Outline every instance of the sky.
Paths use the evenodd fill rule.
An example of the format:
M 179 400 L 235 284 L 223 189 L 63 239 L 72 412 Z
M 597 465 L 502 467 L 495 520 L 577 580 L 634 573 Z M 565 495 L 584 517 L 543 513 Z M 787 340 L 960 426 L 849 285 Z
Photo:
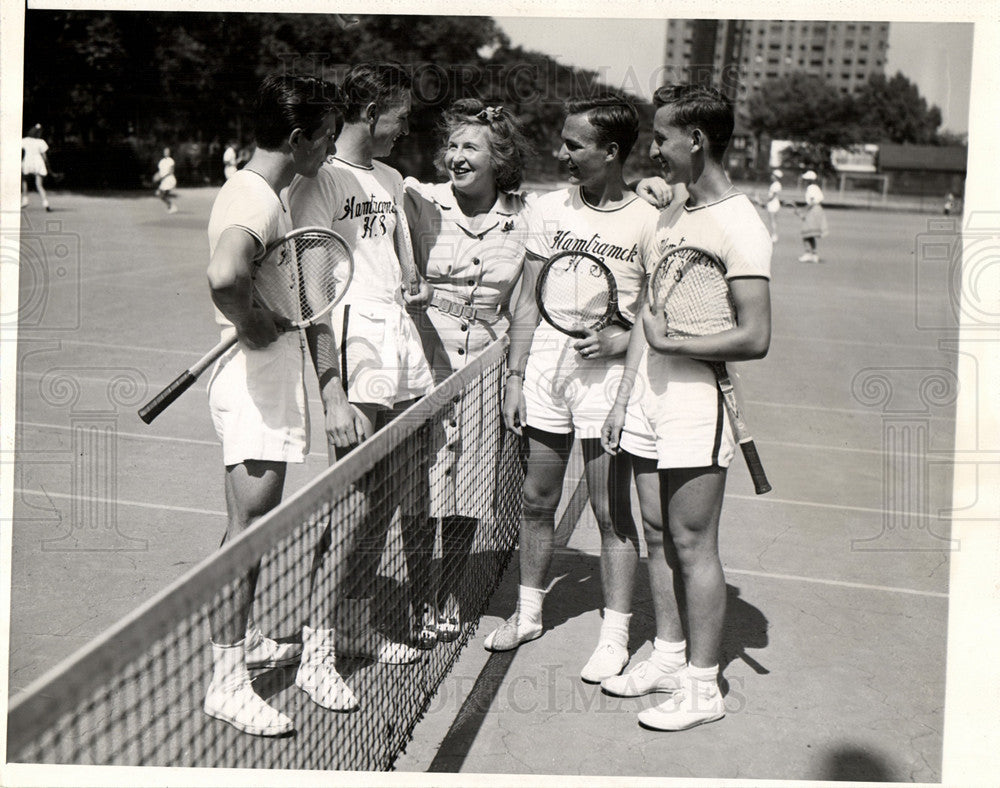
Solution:
M 648 98 L 661 83 L 661 68 L 666 36 L 666 19 L 611 19 L 563 18 L 552 20 L 528 17 L 497 17 L 497 22 L 515 45 L 548 54 L 563 63 L 599 71 L 610 85 L 629 89 Z M 929 104 L 936 104 L 942 111 L 944 129 L 958 133 L 967 132 L 968 124 L 973 27 L 972 23 L 912 23 L 892 22 L 886 72 L 890 76 L 900 71 L 916 84 Z

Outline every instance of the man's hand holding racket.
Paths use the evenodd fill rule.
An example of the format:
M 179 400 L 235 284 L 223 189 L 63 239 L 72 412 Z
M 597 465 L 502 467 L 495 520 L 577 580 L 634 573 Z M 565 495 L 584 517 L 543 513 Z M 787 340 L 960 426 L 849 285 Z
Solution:
M 580 324 L 578 331 L 582 334 L 582 338 L 573 343 L 573 347 L 584 359 L 595 359 L 616 357 L 623 354 L 627 346 L 629 333 L 622 328 L 617 326 L 609 327 L 596 331 L 588 326 Z
M 264 307 L 253 307 L 248 313 L 245 321 L 235 324 L 237 340 L 250 350 L 255 350 L 264 348 L 276 341 L 281 333 L 293 329 L 291 321 L 282 315 Z

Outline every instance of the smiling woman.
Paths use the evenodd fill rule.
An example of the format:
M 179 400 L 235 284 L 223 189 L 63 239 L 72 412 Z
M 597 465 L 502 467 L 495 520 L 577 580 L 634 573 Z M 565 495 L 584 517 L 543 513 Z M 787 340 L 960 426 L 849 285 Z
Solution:
M 428 309 L 417 322 L 426 355 L 438 383 L 460 368 L 509 330 L 511 296 L 521 275 L 528 228 L 528 196 L 516 191 L 521 184 L 523 164 L 531 151 L 517 121 L 508 110 L 473 99 L 456 101 L 445 114 L 436 164 L 449 180 L 441 184 L 423 184 L 411 178 L 406 180 L 406 212 L 418 268 L 435 290 Z M 477 453 L 482 408 L 457 408 L 442 419 L 437 463 L 432 472 L 432 524 L 440 525 L 443 556 L 441 573 L 422 582 L 423 611 L 417 642 L 430 647 L 437 639 L 450 640 L 460 633 L 460 616 L 455 591 L 459 586 L 468 551 L 478 523 L 466 515 L 473 510 L 473 496 L 483 497 L 483 470 L 474 463 L 458 463 L 459 453 Z M 478 478 L 468 478 L 474 468 Z

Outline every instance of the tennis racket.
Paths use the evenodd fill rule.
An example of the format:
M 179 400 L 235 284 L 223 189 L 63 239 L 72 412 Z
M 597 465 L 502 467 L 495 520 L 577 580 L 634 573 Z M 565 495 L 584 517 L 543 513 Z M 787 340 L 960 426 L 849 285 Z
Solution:
M 332 230 L 318 227 L 306 227 L 294 230 L 268 246 L 255 265 L 253 280 L 254 300 L 257 305 L 271 310 L 286 317 L 297 330 L 315 323 L 327 314 L 344 296 L 352 279 L 354 268 L 352 254 L 345 240 Z M 235 335 L 222 341 L 184 372 L 138 411 L 140 419 L 148 424 L 187 390 L 207 367 L 211 365 L 238 341 Z
M 395 238 L 403 282 L 410 295 L 418 295 L 420 288 L 417 268 L 404 207 L 405 203 L 405 186 L 401 183 L 396 195 L 395 205 L 396 221 Z
M 719 258 L 704 249 L 692 246 L 680 246 L 669 251 L 658 263 L 649 282 L 649 302 L 654 312 L 665 311 L 668 338 L 681 338 L 712 335 L 736 327 L 736 313 L 728 283 L 725 277 L 726 268 Z M 763 494 L 771 490 L 754 442 L 747 427 L 731 380 L 724 362 L 707 362 L 714 372 L 719 390 L 722 394 L 735 434 L 747 464 L 757 494 Z
M 630 330 L 632 324 L 619 311 L 617 284 L 613 273 L 600 258 L 588 252 L 559 252 L 548 259 L 541 269 L 536 284 L 536 301 L 542 317 L 556 329 L 570 336 L 584 338 L 583 326 L 597 332 L 614 323 Z

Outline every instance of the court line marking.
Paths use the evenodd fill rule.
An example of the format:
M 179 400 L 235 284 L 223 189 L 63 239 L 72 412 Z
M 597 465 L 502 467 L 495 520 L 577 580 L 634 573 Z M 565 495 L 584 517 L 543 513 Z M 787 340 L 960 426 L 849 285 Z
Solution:
M 859 415 L 863 414 L 873 416 L 882 417 L 886 415 L 873 409 L 855 409 L 806 405 L 791 403 L 783 403 L 755 400 L 745 400 L 745 404 L 751 404 L 755 406 L 814 411 L 820 411 L 826 413 L 838 413 L 850 415 Z M 928 420 L 937 421 L 956 421 L 956 416 L 950 416 L 918 413 L 913 416 L 914 421 Z
M 155 504 L 124 499 L 112 499 L 99 496 L 84 496 L 18 487 L 14 487 L 14 492 L 24 495 L 63 500 L 77 500 L 150 509 L 224 517 L 228 516 L 225 511 L 212 510 L 190 507 L 185 507 L 162 504 Z
M 932 351 L 946 353 L 936 344 L 921 345 L 904 343 L 871 342 L 859 340 L 852 340 L 819 336 L 811 336 L 799 334 L 793 335 L 788 335 L 781 333 L 774 333 L 771 341 L 790 342 L 799 342 L 812 345 L 820 343 L 827 344 L 833 344 L 853 347 L 878 348 L 919 351 L 924 352 Z M 955 354 L 947 354 L 953 358 Z
M 785 574 L 733 568 L 726 566 L 723 571 L 728 574 L 745 575 L 770 579 L 786 580 L 848 588 L 906 594 L 936 598 L 949 599 L 949 593 L 927 591 L 898 587 L 876 585 L 846 581 L 824 579 Z
M 745 400 L 746 404 L 764 407 L 813 411 L 825 413 L 837 413 L 851 415 L 862 415 L 872 417 L 881 417 L 885 415 L 872 409 L 859 408 L 855 409 L 785 403 L 756 400 Z M 931 415 L 917 414 L 916 419 L 928 419 L 934 421 L 955 421 L 955 416 Z M 37 380 L 41 379 L 46 373 L 31 372 L 20 369 L 18 373 L 18 378 Z M 107 384 L 109 379 L 83 375 L 76 375 L 75 379 L 80 381 Z M 207 382 L 203 384 L 199 383 L 193 386 L 189 391 L 207 391 Z M 158 391 L 167 385 L 167 381 L 161 384 L 155 383 L 149 383 L 150 389 Z M 311 397 L 307 400 L 311 403 L 319 404 L 320 400 Z
M 824 451 L 838 451 L 848 453 L 857 453 L 881 456 L 886 454 L 886 450 L 842 446 L 759 439 L 755 441 L 760 445 L 777 446 L 796 449 Z M 216 447 L 220 445 L 217 440 L 207 440 L 174 436 L 122 431 L 118 430 L 115 434 L 128 439 L 147 440 Z M 892 457 L 936 457 L 949 458 L 954 456 L 952 449 L 941 449 L 924 452 L 891 452 Z M 36 422 L 30 421 L 20 421 L 17 425 L 43 429 L 66 431 L 73 429 L 73 425 Z M 307 456 L 326 456 L 325 452 L 311 451 Z
M 189 350 L 151 347 L 80 340 L 72 340 L 57 338 L 53 338 L 52 342 L 58 342 L 62 345 L 104 348 L 118 350 L 125 350 L 133 352 L 138 352 L 161 353 L 187 356 L 196 360 L 197 350 Z
M 114 435 L 129 439 L 140 440 L 151 440 L 163 442 L 171 442 L 203 446 L 222 447 L 218 440 L 207 440 L 181 437 L 129 432 L 116 430 Z M 73 425 L 20 421 L 17 425 L 61 431 L 68 431 L 74 428 Z M 307 456 L 327 456 L 325 452 L 311 451 Z
M 784 504 L 788 505 L 842 511 L 850 511 L 871 514 L 882 514 L 908 518 L 927 516 L 933 516 L 929 513 L 847 505 L 776 498 L 765 496 L 726 493 L 726 499 L 730 498 L 743 501 L 754 501 L 764 503 Z M 943 519 L 940 516 L 934 519 Z

